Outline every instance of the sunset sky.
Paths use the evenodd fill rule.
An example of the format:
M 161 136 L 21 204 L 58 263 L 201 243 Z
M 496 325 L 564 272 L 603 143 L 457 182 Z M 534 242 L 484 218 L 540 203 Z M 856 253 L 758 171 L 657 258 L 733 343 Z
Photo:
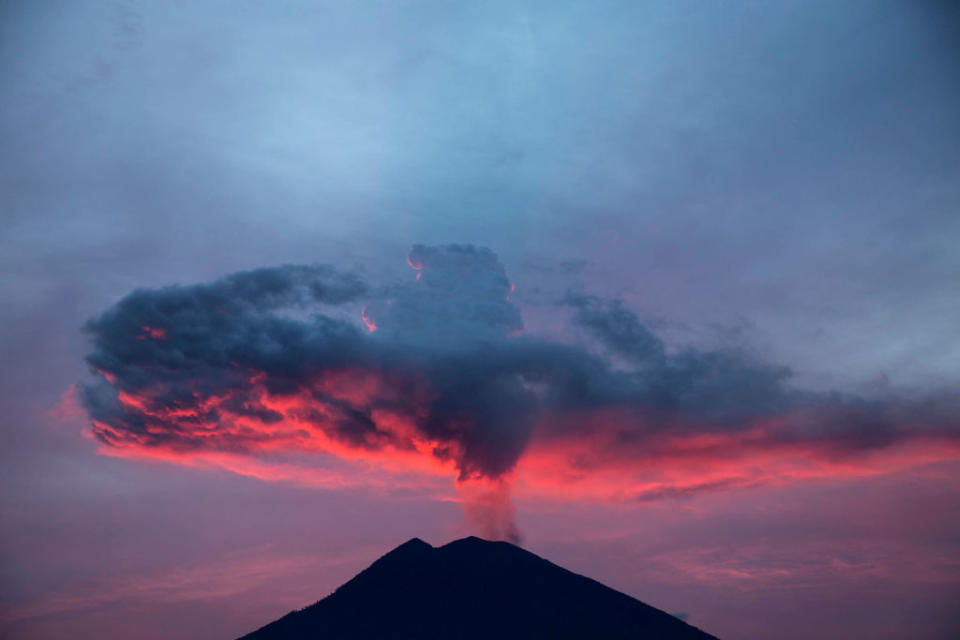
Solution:
M 301 1 L 184 2 L 0 0 L 0 452 L 0 639 L 232 638 L 321 598 L 388 550 L 415 536 L 437 545 L 469 534 L 510 541 L 729 640 L 866 638 L 936 640 L 960 637 L 960 24 L 960 9 L 950 1 L 855 0 L 591 2 Z

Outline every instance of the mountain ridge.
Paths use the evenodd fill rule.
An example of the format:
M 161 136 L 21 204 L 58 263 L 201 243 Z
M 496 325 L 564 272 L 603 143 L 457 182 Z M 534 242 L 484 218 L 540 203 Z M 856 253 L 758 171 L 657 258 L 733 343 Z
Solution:
M 660 640 L 717 640 L 712 636 L 673 616 L 585 576 L 571 572 L 513 544 L 470 536 L 435 547 L 416 537 L 391 550 L 325 598 L 302 609 L 290 613 L 238 640 L 365 640 L 369 638 L 453 638 L 464 640 L 487 638 L 656 638 Z

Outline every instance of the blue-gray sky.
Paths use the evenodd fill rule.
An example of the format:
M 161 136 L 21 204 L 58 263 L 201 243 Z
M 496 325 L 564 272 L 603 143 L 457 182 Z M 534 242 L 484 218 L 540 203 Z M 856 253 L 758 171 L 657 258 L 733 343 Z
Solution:
M 90 344 L 79 327 L 137 288 L 205 282 L 233 272 L 283 264 L 330 263 L 381 284 L 408 278 L 404 259 L 413 244 L 468 243 L 492 249 L 506 268 L 528 333 L 576 341 L 568 307 L 555 306 L 569 291 L 619 300 L 670 344 L 709 349 L 728 344 L 792 370 L 791 387 L 899 398 L 940 396 L 960 385 L 960 15 L 951 2 L 829 1 L 659 2 L 73 2 L 0 0 L 0 339 L 3 467 L 0 584 L 11 638 L 56 637 L 63 627 L 99 632 L 136 611 L 153 619 L 173 610 L 126 604 L 105 586 L 140 581 L 173 590 L 180 569 L 214 557 L 207 584 L 233 565 L 291 586 L 290 602 L 249 589 L 223 598 L 262 605 L 265 618 L 311 601 L 407 534 L 441 540 L 462 526 L 460 511 L 443 501 L 293 488 L 212 472 L 149 465 L 97 455 L 80 416 L 58 421 L 46 413 L 73 383 L 86 379 Z M 719 599 L 745 558 L 760 567 L 824 566 L 814 577 L 755 571 L 745 593 L 778 584 L 783 592 L 880 576 L 923 586 L 926 599 L 876 628 L 852 618 L 798 636 L 839 637 L 852 629 L 897 637 L 909 621 L 932 620 L 924 638 L 940 638 L 957 624 L 938 603 L 956 594 L 958 476 L 956 462 L 842 489 L 875 506 L 870 516 L 888 525 L 916 499 L 926 505 L 923 534 L 869 538 L 876 555 L 845 556 L 861 529 L 845 528 L 829 483 L 736 501 L 736 491 L 699 499 L 710 525 L 684 519 L 688 502 L 636 506 L 556 507 L 517 505 L 531 547 L 662 607 L 673 606 L 724 638 L 761 638 L 769 635 L 723 614 L 732 600 L 745 617 L 787 605 L 771 596 Z M 176 635 L 238 634 L 265 620 L 225 614 L 205 599 L 170 596 L 189 623 Z M 825 542 L 802 556 L 794 540 L 800 494 L 822 506 Z M 654 556 L 674 570 L 637 584 L 610 556 L 621 549 L 636 571 Z M 675 550 L 657 538 L 663 531 L 716 530 L 713 557 L 691 532 Z M 326 559 L 335 568 L 314 587 L 289 567 Z M 931 568 L 907 577 L 891 558 L 904 556 Z M 885 603 L 908 595 L 873 590 L 862 601 Z M 170 524 L 212 510 L 218 515 L 195 525 Z M 247 519 L 259 507 L 283 527 Z M 428 523 L 426 533 L 403 523 L 412 517 Z M 571 525 L 557 534 L 557 512 Z M 213 553 L 222 535 L 229 551 Z

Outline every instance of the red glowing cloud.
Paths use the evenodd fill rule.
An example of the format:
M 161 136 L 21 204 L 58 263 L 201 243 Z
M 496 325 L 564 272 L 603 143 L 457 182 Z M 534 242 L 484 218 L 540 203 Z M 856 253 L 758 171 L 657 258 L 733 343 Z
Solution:
M 128 418 L 144 426 L 138 430 L 94 420 L 91 435 L 102 444 L 101 453 L 135 459 L 154 459 L 197 467 L 216 467 L 260 479 L 326 487 L 365 485 L 372 487 L 405 486 L 428 487 L 443 494 L 450 478 L 466 483 L 462 498 L 475 506 L 470 517 L 484 529 L 497 529 L 497 537 L 515 537 L 488 513 L 512 510 L 505 492 L 511 484 L 521 496 L 568 500 L 606 500 L 639 502 L 762 485 L 782 485 L 812 479 L 877 475 L 931 462 L 960 459 L 960 439 L 944 435 L 903 438 L 882 446 L 850 451 L 828 439 L 796 439 L 789 430 L 790 416 L 763 419 L 744 429 L 725 431 L 710 430 L 709 425 L 687 425 L 683 432 L 642 435 L 641 418 L 618 410 L 543 415 L 524 451 L 508 474 L 463 476 L 460 469 L 463 452 L 457 439 L 430 437 L 420 423 L 437 394 L 424 377 L 414 384 L 396 381 L 370 370 L 324 371 L 294 393 L 271 394 L 263 371 L 249 376 L 247 383 L 222 395 L 193 394 L 189 400 L 167 405 L 163 390 L 117 391 L 117 398 Z M 343 431 L 343 422 L 352 411 L 368 415 L 371 425 L 361 435 Z M 404 410 L 397 409 L 400 392 L 403 388 Z M 569 431 L 570 423 L 581 425 L 577 431 Z
M 162 328 L 146 326 L 141 327 L 144 333 L 139 336 L 139 339 L 165 340 L 167 334 L 166 330 Z
M 407 258 L 419 279 L 390 288 L 390 299 L 376 299 L 362 280 L 329 267 L 283 267 L 235 274 L 209 284 L 135 292 L 88 325 L 95 347 L 88 359 L 96 379 L 83 387 L 83 402 L 92 423 L 90 433 L 107 455 L 163 460 L 196 467 L 215 467 L 262 479 L 318 486 L 419 486 L 449 498 L 452 479 L 460 485 L 460 499 L 478 506 L 471 519 L 502 537 L 513 537 L 508 487 L 523 495 L 565 499 L 647 501 L 753 486 L 785 484 L 818 478 L 880 474 L 927 462 L 960 458 L 957 402 L 939 397 L 893 402 L 789 390 L 787 369 L 752 360 L 738 352 L 686 350 L 675 355 L 620 302 L 573 294 L 563 304 L 574 309 L 576 327 L 596 342 L 592 348 L 523 334 L 519 310 L 509 299 L 514 286 L 490 250 L 453 245 L 446 247 L 415 247 Z M 357 303 L 354 319 L 315 312 L 314 308 Z
M 61 395 L 56 404 L 44 413 L 58 422 L 68 422 L 84 418 L 84 410 L 79 401 L 76 383 L 71 385 Z
M 377 330 L 377 326 L 374 320 L 367 312 L 367 308 L 365 306 L 361 311 L 361 317 L 363 322 L 370 332 L 373 332 Z
M 761 421 L 745 430 L 726 432 L 690 430 L 686 433 L 662 434 L 644 440 L 624 441 L 622 429 L 594 429 L 589 436 L 534 440 L 517 466 L 515 481 L 517 490 L 527 495 L 566 500 L 607 500 L 637 502 L 690 497 L 699 493 L 759 486 L 777 486 L 818 479 L 866 477 L 885 474 L 938 461 L 960 460 L 960 438 L 942 435 L 901 439 L 884 446 L 859 450 L 847 450 L 827 440 L 796 440 L 780 431 L 777 425 L 789 421 L 786 417 Z M 610 420 L 609 414 L 578 419 Z

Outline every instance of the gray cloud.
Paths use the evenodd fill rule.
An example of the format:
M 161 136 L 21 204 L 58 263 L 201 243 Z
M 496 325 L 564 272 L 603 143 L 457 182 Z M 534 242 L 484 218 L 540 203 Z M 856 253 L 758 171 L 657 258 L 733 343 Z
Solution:
M 374 288 L 359 276 L 327 266 L 289 266 L 238 273 L 207 284 L 135 291 L 86 326 L 95 348 L 88 358 L 98 380 L 85 386 L 83 396 L 97 438 L 108 445 L 257 453 L 274 448 L 312 447 L 311 434 L 289 423 L 289 417 L 310 425 L 345 446 L 368 450 L 389 446 L 413 450 L 418 439 L 432 443 L 434 457 L 455 462 L 462 478 L 499 478 L 514 467 L 532 438 L 604 438 L 617 444 L 610 455 L 643 458 L 666 436 L 763 430 L 754 445 L 772 449 L 802 442 L 829 455 L 848 455 L 920 436 L 956 436 L 956 405 L 944 400 L 896 401 L 792 390 L 789 371 L 734 349 L 683 349 L 673 352 L 620 301 L 571 293 L 561 303 L 575 310 L 573 322 L 595 340 L 595 348 L 522 334 L 519 309 L 507 299 L 512 288 L 503 266 L 491 250 L 462 244 L 433 247 L 416 245 L 407 259 L 419 275 L 410 283 Z M 369 330 L 341 311 L 344 305 L 362 303 Z M 612 423 L 576 417 L 611 409 L 624 417 Z M 407 431 L 394 429 L 384 412 L 408 426 Z M 604 451 L 580 467 L 603 464 Z M 274 406 L 284 398 L 297 400 L 291 409 Z M 374 382 L 356 382 L 365 375 Z

